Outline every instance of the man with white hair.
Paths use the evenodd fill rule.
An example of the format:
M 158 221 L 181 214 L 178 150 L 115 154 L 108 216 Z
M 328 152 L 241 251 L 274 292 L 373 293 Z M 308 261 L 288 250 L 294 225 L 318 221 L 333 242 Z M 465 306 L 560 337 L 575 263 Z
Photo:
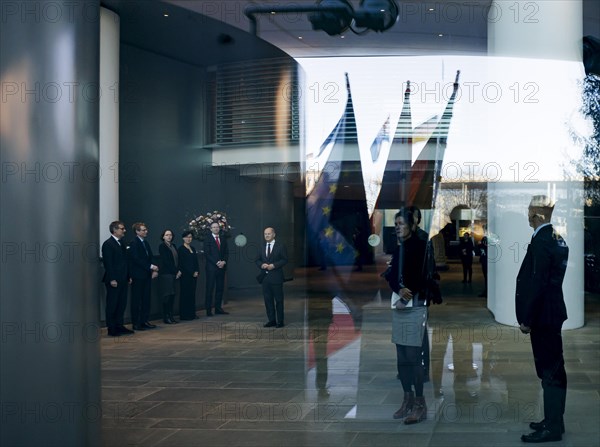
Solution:
M 553 200 L 544 195 L 535 195 L 531 200 L 528 211 L 529 224 L 535 230 L 517 277 L 516 292 L 516 314 L 520 329 L 525 334 L 530 334 L 536 372 L 541 381 L 543 392 L 544 418 L 542 421 L 529 423 L 534 432 L 522 436 L 521 441 L 529 443 L 541 443 L 561 440 L 564 432 L 564 419 L 567 379 L 564 363 L 561 332 L 562 324 L 567 318 L 562 286 L 568 259 L 568 248 L 564 240 L 553 228 L 550 222 L 554 206 Z

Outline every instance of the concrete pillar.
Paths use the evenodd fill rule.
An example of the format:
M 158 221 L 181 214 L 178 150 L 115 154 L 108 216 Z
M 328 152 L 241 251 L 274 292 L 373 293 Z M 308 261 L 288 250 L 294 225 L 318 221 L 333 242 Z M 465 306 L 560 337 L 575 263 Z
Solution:
M 119 16 L 106 8 L 100 8 L 100 83 L 103 93 L 100 98 L 99 160 L 103 171 L 99 184 L 100 192 L 100 215 L 99 236 L 101 241 L 107 238 L 109 233 L 108 226 L 112 221 L 119 219 L 119 73 L 120 25 Z
M 488 305 L 498 322 L 516 326 L 514 298 L 516 276 L 532 234 L 526 219 L 528 205 L 532 195 L 547 194 L 558 201 L 552 222 L 564 237 L 570 249 L 569 263 L 563 287 L 569 318 L 562 327 L 569 330 L 584 325 L 583 236 L 583 183 L 570 168 L 570 161 L 577 156 L 577 149 L 568 137 L 568 119 L 578 112 L 574 99 L 580 96 L 577 82 L 583 75 L 581 60 L 582 16 L 582 2 L 578 0 L 543 0 L 535 2 L 534 1 L 493 1 L 488 15 L 488 70 L 491 80 L 510 87 L 512 105 L 490 104 L 488 140 L 483 146 L 488 151 L 504 156 L 508 166 L 498 182 L 488 183 L 488 229 L 496 245 L 490 247 Z M 552 141 L 545 137 L 550 133 L 561 136 Z
M 0 229 L 2 248 L 0 271 L 1 308 L 0 381 L 1 418 L 0 444 L 4 446 L 87 446 L 100 444 L 100 365 L 98 311 L 98 192 L 99 2 L 43 1 L 11 2 L 1 2 L 0 49 L 1 58 L 0 77 L 2 91 L 0 121 L 1 166 L 2 170 Z

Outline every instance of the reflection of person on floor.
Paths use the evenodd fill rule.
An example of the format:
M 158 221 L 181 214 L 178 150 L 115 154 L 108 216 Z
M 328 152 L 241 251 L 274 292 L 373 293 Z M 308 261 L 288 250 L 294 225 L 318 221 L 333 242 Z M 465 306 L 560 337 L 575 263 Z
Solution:
M 312 340 L 314 351 L 316 366 L 316 386 L 319 392 L 319 396 L 324 397 L 329 396 L 329 392 L 327 387 L 328 375 L 328 369 L 327 346 L 329 330 L 331 324 L 333 320 L 332 303 L 332 299 L 318 294 L 308 293 L 308 314 L 309 340 Z
M 463 270 L 463 283 L 471 283 L 472 279 L 472 265 L 473 261 L 474 245 L 469 233 L 467 231 L 461 240 L 459 244 L 460 256 L 461 261 Z
M 423 393 L 423 379 L 422 348 L 427 319 L 427 308 L 421 296 L 426 283 L 426 273 L 424 267 L 427 243 L 417 237 L 413 230 L 415 221 L 413 213 L 408 209 L 402 209 L 395 215 L 395 228 L 399 244 L 393 254 L 390 271 L 386 278 L 390 287 L 394 293 L 392 297 L 392 341 L 396 346 L 397 359 L 400 378 L 404 392 L 404 399 L 401 407 L 393 415 L 394 419 L 405 418 L 404 423 L 409 424 L 417 423 L 427 418 L 427 409 Z
M 475 398 L 478 394 L 478 390 L 473 389 L 472 382 L 478 378 L 477 367 L 473 359 L 473 345 L 474 339 L 468 327 L 464 327 L 459 323 L 445 325 L 441 327 L 434 325 L 430 327 L 432 331 L 431 337 L 433 341 L 431 349 L 431 374 L 434 396 L 439 397 L 443 395 L 442 384 L 442 378 L 445 371 L 453 375 L 453 386 L 455 399 L 460 400 L 464 397 Z M 445 363 L 445 355 L 451 343 L 452 356 L 450 361 Z
M 543 389 L 544 420 L 537 422 L 532 422 L 529 427 L 536 431 L 521 437 L 522 442 L 538 443 L 561 440 L 564 432 L 564 420 L 567 380 L 564 362 L 561 329 L 567 316 L 562 287 L 568 260 L 568 248 L 564 240 L 554 229 L 550 221 L 555 204 L 545 195 L 533 196 L 528 209 L 528 218 L 530 226 L 534 229 L 533 235 L 517 277 L 515 302 L 517 319 L 522 333 L 530 335 L 535 367 Z

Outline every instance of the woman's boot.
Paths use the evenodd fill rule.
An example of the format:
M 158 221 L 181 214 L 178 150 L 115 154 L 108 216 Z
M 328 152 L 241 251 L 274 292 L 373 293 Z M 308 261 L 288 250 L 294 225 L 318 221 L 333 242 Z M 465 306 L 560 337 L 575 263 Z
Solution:
M 427 419 L 427 409 L 424 397 L 420 396 L 421 397 L 415 397 L 415 401 L 412 410 L 412 412 L 408 415 L 404 421 L 405 424 L 414 424 L 422 421 Z
M 171 295 L 169 298 L 168 303 L 168 309 L 169 319 L 171 324 L 175 324 L 179 322 L 173 318 L 173 308 L 175 295 Z
M 400 409 L 395 412 L 393 416 L 394 419 L 401 419 L 405 417 L 410 414 L 414 404 L 415 400 L 414 393 L 412 392 L 404 392 L 404 399 Z
M 168 303 L 163 303 L 163 322 L 166 324 L 172 324 L 172 321 L 169 314 L 169 307 Z

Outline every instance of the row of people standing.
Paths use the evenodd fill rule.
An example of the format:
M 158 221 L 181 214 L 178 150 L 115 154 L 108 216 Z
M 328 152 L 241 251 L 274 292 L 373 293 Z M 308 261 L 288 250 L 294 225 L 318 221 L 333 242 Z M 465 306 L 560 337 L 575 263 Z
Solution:
M 162 242 L 159 247 L 159 260 L 158 265 L 153 264 L 154 256 L 147 240 L 148 228 L 142 221 L 132 225 L 135 236 L 127 247 L 123 241 L 126 231 L 125 224 L 120 221 L 114 221 L 109 225 L 110 237 L 102 244 L 102 258 L 105 270 L 103 279 L 106 289 L 106 325 L 110 336 L 130 334 L 137 330 L 153 329 L 157 326 L 149 322 L 152 280 L 159 277 L 159 288 L 163 309 L 163 321 L 167 324 L 177 323 L 173 315 L 173 309 L 176 292 L 176 282 L 180 280 L 180 319 L 185 320 L 196 319 L 195 298 L 199 266 L 197 251 L 191 244 L 193 238 L 191 231 L 185 231 L 182 235 L 183 244 L 178 249 L 173 242 L 174 234 L 172 230 L 164 230 L 161 235 Z M 204 251 L 207 257 L 206 268 L 206 289 L 205 304 L 207 315 L 212 316 L 213 290 L 215 314 L 228 314 L 222 308 L 225 273 L 228 255 L 227 241 L 219 236 L 220 230 L 218 223 L 212 223 L 211 228 L 211 235 L 204 240 Z M 124 314 L 127 304 L 128 285 L 131 285 L 131 330 L 124 326 Z

